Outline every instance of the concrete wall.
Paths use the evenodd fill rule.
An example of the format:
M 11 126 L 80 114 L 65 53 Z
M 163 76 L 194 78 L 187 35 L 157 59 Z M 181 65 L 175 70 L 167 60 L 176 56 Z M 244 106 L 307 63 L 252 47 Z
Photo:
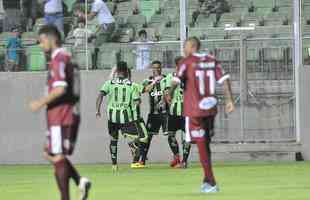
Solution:
M 0 164 L 8 164 L 45 163 L 42 157 L 42 151 L 45 140 L 45 122 L 44 111 L 36 114 L 29 113 L 28 106 L 30 101 L 43 95 L 45 86 L 46 74 L 41 72 L 35 73 L 19 72 L 21 73 L 0 73 Z M 95 100 L 99 89 L 107 77 L 107 73 L 103 71 L 95 71 L 91 72 L 82 72 L 82 124 L 76 151 L 73 157 L 73 161 L 81 163 L 110 163 L 110 158 L 108 146 L 109 142 L 109 138 L 107 130 L 107 123 L 105 115 L 102 120 L 97 120 L 95 116 Z M 260 159 L 270 152 L 279 152 L 279 154 L 275 154 L 269 157 L 273 161 L 285 157 L 285 159 L 293 159 L 293 152 L 298 151 L 298 146 L 289 144 L 263 145 L 247 145 L 237 144 L 235 145 L 215 145 L 213 148 L 216 153 L 215 159 L 228 159 L 247 160 Z M 171 158 L 171 154 L 167 142 L 167 138 L 163 136 L 159 136 L 154 138 L 149 156 L 152 162 L 165 162 Z M 239 111 L 237 110 L 233 115 L 229 116 L 230 122 L 226 120 L 218 120 L 226 129 L 219 133 L 219 137 L 226 137 L 233 140 L 233 135 L 240 136 L 240 129 L 236 128 L 236 124 L 240 124 Z M 119 162 L 129 162 L 131 157 L 128 148 L 123 139 L 120 139 L 119 158 Z M 136 76 L 136 81 L 140 81 L 149 75 L 150 71 L 145 71 Z M 148 110 L 146 96 L 143 100 L 142 108 L 145 116 Z M 191 157 L 192 160 L 198 160 L 197 149 L 194 147 Z M 255 121 L 258 116 L 255 114 L 246 116 L 250 120 Z M 227 118 L 223 113 L 219 118 Z M 260 128 L 264 128 L 265 124 L 259 124 Z M 246 152 L 253 152 L 245 156 L 244 153 Z M 265 153 L 257 155 L 256 151 Z M 237 153 L 236 156 L 231 156 L 231 153 Z

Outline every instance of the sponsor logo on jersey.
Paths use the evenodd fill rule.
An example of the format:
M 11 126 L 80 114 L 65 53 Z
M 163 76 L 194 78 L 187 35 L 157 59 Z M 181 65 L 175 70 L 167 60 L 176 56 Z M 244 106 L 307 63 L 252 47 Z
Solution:
M 130 80 L 126 79 L 123 80 L 119 79 L 114 79 L 110 82 L 113 84 L 122 84 L 131 85 L 132 83 Z
M 205 133 L 205 130 L 199 129 L 201 130 L 195 130 L 191 131 L 191 136 L 196 138 L 200 138 L 204 137 Z
M 153 97 L 158 96 L 163 96 L 163 92 L 161 91 L 154 91 L 156 92 L 151 92 L 151 94 L 149 94 Z

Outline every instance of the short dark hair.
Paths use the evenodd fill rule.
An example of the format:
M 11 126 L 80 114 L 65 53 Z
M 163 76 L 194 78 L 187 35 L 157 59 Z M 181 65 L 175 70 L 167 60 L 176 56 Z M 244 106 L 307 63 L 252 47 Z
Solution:
M 55 40 L 57 44 L 57 45 L 61 45 L 61 34 L 57 28 L 56 26 L 52 25 L 45 25 L 40 29 L 38 34 L 41 35 L 43 34 L 48 36 L 51 37 L 55 38 Z
M 186 39 L 186 42 L 190 42 L 194 45 L 196 46 L 197 50 L 200 50 L 201 44 L 200 40 L 196 37 L 194 36 L 192 37 L 188 37 L 190 38 Z
M 178 63 L 184 58 L 181 56 L 179 56 L 175 58 L 175 64 L 178 65 Z
M 138 36 L 141 37 L 141 35 L 145 34 L 146 36 L 147 34 L 146 30 L 143 29 L 138 32 Z
M 161 66 L 162 66 L 162 63 L 158 60 L 156 60 L 152 62 L 152 65 L 157 64 Z
M 128 69 L 127 62 L 123 61 L 119 61 L 117 64 L 117 71 L 120 72 L 128 73 Z

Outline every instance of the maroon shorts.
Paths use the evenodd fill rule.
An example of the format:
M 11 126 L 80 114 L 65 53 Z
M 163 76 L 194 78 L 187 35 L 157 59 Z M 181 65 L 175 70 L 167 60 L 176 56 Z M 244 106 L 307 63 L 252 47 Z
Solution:
M 80 120 L 79 117 L 76 117 L 73 124 L 71 125 L 54 125 L 48 126 L 47 141 L 45 148 L 45 150 L 48 154 L 53 155 L 57 155 L 61 154 L 66 155 L 70 155 L 73 153 L 74 149 L 77 139 Z
M 215 116 L 208 116 L 206 117 L 186 117 L 185 128 L 186 126 L 186 141 L 188 142 L 192 142 L 194 143 L 198 141 L 206 141 L 206 140 L 210 141 L 213 134 L 214 124 Z

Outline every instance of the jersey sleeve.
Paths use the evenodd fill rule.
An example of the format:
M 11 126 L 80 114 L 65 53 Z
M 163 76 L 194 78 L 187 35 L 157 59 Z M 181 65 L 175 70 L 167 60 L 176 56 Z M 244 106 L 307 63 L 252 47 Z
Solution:
M 110 90 L 110 87 L 111 83 L 112 82 L 108 81 L 104 83 L 100 90 L 100 92 L 104 95 L 105 95 L 109 94 Z
M 66 74 L 65 70 L 67 63 L 64 58 L 59 60 L 55 61 L 51 69 L 52 81 L 52 86 L 53 88 L 58 87 L 67 87 L 68 85 L 66 78 Z
M 218 84 L 223 84 L 224 81 L 230 78 L 230 75 L 223 70 L 221 65 L 216 60 L 215 73 L 215 77 Z
M 172 78 L 173 80 L 173 76 L 174 75 L 170 74 L 166 76 L 168 77 L 164 78 L 166 79 L 165 90 L 169 90 L 167 89 L 171 88 Z

